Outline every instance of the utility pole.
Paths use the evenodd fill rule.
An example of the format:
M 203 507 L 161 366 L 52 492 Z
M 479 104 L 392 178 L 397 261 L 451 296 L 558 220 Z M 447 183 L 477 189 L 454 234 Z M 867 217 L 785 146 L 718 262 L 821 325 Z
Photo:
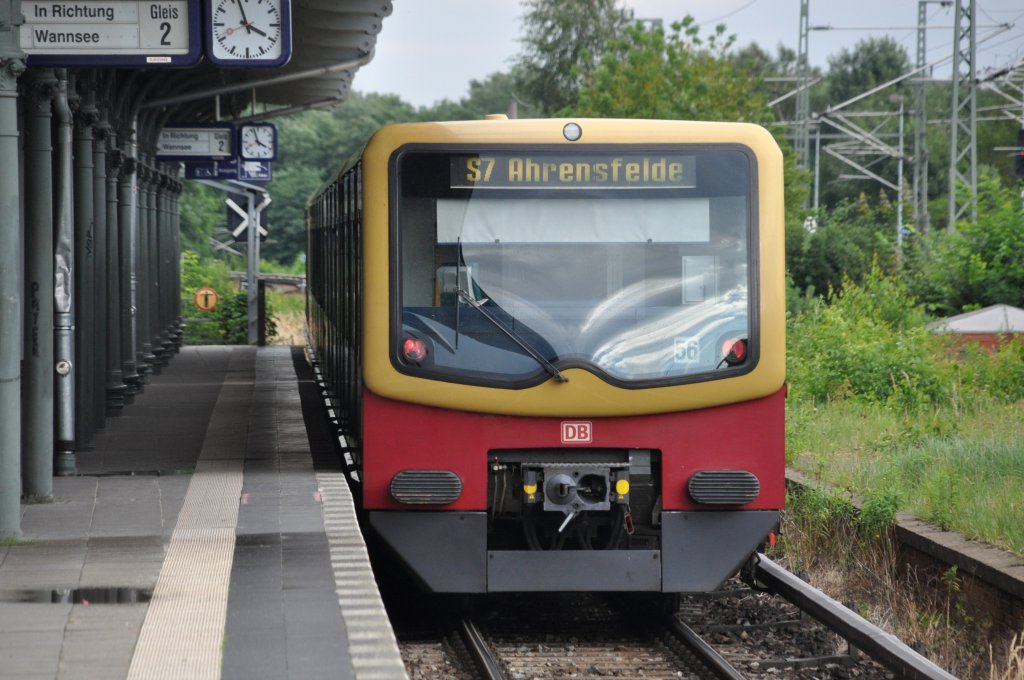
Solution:
M 936 0 L 918 0 L 918 11 L 916 57 L 915 67 L 920 70 L 914 88 L 913 176 L 912 184 L 913 223 L 920 234 L 927 234 L 931 228 L 928 210 L 928 155 L 926 135 L 927 117 L 927 82 L 930 76 L 930 69 L 925 73 L 926 57 L 927 5 Z
M 904 235 L 903 218 L 904 196 L 904 106 L 902 95 L 899 99 L 899 104 L 898 143 L 899 157 L 898 155 L 897 178 L 897 246 L 902 247 Z
M 976 93 L 977 89 L 976 66 L 976 0 L 956 0 L 954 24 L 954 44 L 952 84 L 949 189 L 947 231 L 954 232 L 956 220 L 966 217 L 973 222 L 977 220 L 977 158 L 976 135 L 977 108 Z M 957 196 L 957 184 L 966 185 L 968 192 L 966 200 Z
M 796 133 L 794 146 L 796 150 L 797 158 L 796 163 L 798 167 L 805 169 L 809 167 L 810 152 L 810 102 L 809 98 L 810 80 L 810 73 L 808 52 L 809 46 L 809 0 L 801 0 L 797 66 L 798 85 L 795 116 Z

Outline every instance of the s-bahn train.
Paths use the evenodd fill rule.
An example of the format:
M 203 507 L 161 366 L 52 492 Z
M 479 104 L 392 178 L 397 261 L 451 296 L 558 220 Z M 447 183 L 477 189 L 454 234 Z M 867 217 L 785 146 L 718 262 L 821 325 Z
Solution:
M 365 522 L 426 587 L 433 592 L 560 591 L 643 591 L 673 593 L 711 590 L 742 568 L 775 527 L 784 501 L 784 301 L 782 153 L 768 132 L 751 124 L 637 120 L 490 120 L 392 125 L 382 128 L 308 204 L 308 326 L 311 345 L 350 452 Z

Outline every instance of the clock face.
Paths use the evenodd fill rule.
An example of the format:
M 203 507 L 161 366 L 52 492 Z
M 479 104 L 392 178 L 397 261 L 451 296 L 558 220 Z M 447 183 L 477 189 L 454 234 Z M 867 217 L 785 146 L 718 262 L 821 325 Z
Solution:
M 216 63 L 236 63 L 240 65 L 279 65 L 288 59 L 286 44 L 289 40 L 287 0 L 213 0 L 211 7 L 210 28 L 210 58 Z
M 274 159 L 276 155 L 276 128 L 272 125 L 242 125 L 240 129 L 240 151 L 243 159 Z

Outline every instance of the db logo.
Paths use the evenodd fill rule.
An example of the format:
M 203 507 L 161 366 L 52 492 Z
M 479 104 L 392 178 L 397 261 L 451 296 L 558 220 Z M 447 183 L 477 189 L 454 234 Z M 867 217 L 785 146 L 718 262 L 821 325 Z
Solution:
M 561 422 L 561 442 L 564 444 L 580 444 L 592 442 L 592 423 L 588 421 L 580 422 Z

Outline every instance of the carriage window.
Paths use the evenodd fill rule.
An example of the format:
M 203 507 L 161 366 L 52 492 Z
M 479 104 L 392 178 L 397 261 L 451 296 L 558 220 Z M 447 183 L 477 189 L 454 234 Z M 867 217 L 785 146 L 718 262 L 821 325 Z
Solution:
M 719 377 L 739 370 L 723 361 L 728 340 L 751 340 L 751 222 L 750 157 L 732 150 L 601 156 L 592 153 L 558 176 L 561 159 L 536 157 L 537 167 L 551 166 L 554 177 L 537 174 L 535 182 L 516 187 L 512 162 L 523 155 L 406 154 L 403 159 L 396 218 L 399 272 L 393 340 L 397 363 L 409 372 L 458 381 L 507 383 L 510 387 L 546 380 L 552 367 L 582 367 L 617 383 L 644 384 Z M 661 183 L 648 172 L 648 180 L 626 185 L 626 167 L 675 163 L 687 170 Z M 493 162 L 492 186 L 463 186 L 457 171 L 468 158 L 479 158 L 479 168 Z M 621 186 L 595 180 L 598 170 L 617 162 L 623 179 Z M 402 348 L 409 337 L 423 344 L 425 355 L 404 356 Z

